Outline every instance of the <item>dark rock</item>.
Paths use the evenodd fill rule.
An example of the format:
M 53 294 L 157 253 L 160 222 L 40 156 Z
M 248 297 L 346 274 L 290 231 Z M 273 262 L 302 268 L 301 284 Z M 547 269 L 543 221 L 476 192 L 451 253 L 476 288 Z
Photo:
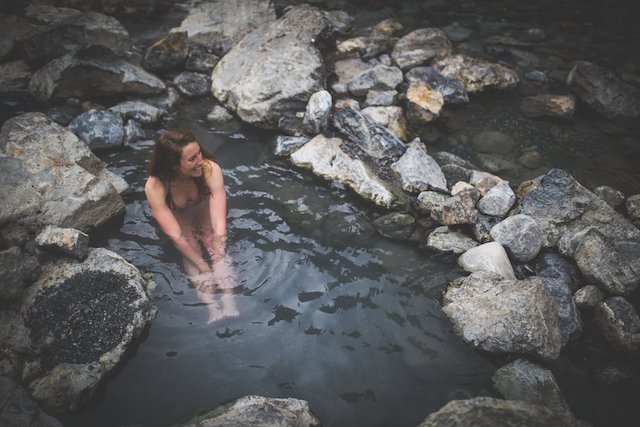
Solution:
M 594 314 L 597 327 L 606 340 L 616 349 L 631 354 L 640 349 L 640 319 L 632 304 L 622 297 L 611 297 L 597 305 Z
M 444 77 L 432 67 L 415 67 L 406 73 L 404 77 L 408 84 L 418 81 L 422 81 L 426 83 L 432 88 L 442 94 L 445 104 L 465 104 L 469 102 L 469 97 L 461 82 L 455 78 L 451 77 Z
M 14 300 L 21 296 L 25 287 L 36 278 L 40 271 L 40 265 L 38 261 L 34 256 L 24 253 L 17 247 L 12 247 L 6 250 L 0 251 L 0 301 L 4 302 Z
M 545 285 L 556 304 L 563 347 L 569 341 L 579 336 L 582 332 L 582 322 L 579 311 L 578 312 L 570 288 L 567 283 L 559 279 L 532 276 L 524 280 L 541 280 Z
M 611 187 L 605 185 L 601 185 L 594 189 L 594 194 L 603 200 L 613 208 L 617 209 L 623 205 L 625 201 L 625 197 L 623 193 Z
M 396 44 L 391 55 L 392 59 L 401 69 L 406 70 L 418 66 L 423 65 L 434 59 L 438 59 L 450 55 L 452 48 L 451 43 L 443 31 L 435 28 L 421 28 L 413 31 L 401 38 Z
M 406 240 L 411 237 L 416 227 L 416 219 L 411 215 L 398 212 L 392 212 L 376 218 L 373 222 L 373 226 L 380 235 L 393 239 L 402 240 Z
M 77 117 L 69 124 L 69 128 L 94 151 L 98 151 L 107 149 L 118 148 L 122 146 L 124 142 L 124 123 L 120 114 L 109 110 L 90 110 Z
M 0 377 L 0 425 L 6 426 L 25 427 L 64 427 L 61 422 L 42 411 L 34 401 L 29 396 L 25 390 L 11 379 L 4 377 Z
M 539 226 L 532 218 L 525 215 L 514 215 L 506 218 L 491 229 L 490 234 L 493 239 L 504 246 L 508 251 L 512 257 L 521 262 L 528 262 L 535 258 L 538 254 L 542 246 L 542 235 Z
M 180 67 L 185 63 L 189 54 L 189 48 L 187 32 L 171 32 L 154 43 L 146 49 L 143 60 L 143 65 L 145 69 L 152 71 L 162 71 Z
M 179 74 L 173 79 L 173 83 L 180 92 L 182 94 L 189 97 L 202 96 L 209 93 L 209 82 L 207 76 L 203 74 L 185 71 Z

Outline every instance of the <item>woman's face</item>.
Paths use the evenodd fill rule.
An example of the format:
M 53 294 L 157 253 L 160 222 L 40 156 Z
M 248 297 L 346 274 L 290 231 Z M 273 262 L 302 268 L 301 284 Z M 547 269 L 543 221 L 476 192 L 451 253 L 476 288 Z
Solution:
M 178 168 L 178 173 L 187 177 L 198 177 L 202 175 L 202 168 L 204 161 L 199 144 L 195 141 L 189 143 L 182 148 L 180 164 Z

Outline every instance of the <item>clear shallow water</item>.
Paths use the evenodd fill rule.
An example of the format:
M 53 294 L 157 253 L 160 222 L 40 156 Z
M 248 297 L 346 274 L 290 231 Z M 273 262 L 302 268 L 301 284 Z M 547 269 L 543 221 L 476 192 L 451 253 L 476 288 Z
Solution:
M 300 398 L 309 401 L 313 411 L 327 426 L 415 425 L 454 396 L 474 395 L 490 386 L 489 378 L 496 367 L 454 337 L 436 299 L 439 287 L 461 274 L 453 258 L 434 256 L 408 244 L 401 245 L 377 236 L 368 223 L 375 209 L 343 189 L 269 158 L 267 136 L 255 133 L 247 139 L 209 133 L 197 123 L 191 123 L 202 143 L 214 152 L 224 171 L 228 195 L 229 252 L 238 274 L 233 298 L 240 315 L 207 325 L 207 311 L 181 272 L 178 253 L 158 230 L 143 195 L 144 163 L 152 147 L 143 145 L 107 156 L 106 160 L 131 183 L 133 192 L 127 195 L 127 212 L 120 223 L 110 225 L 92 243 L 112 249 L 143 270 L 152 273 L 157 285 L 153 298 L 159 311 L 147 334 L 115 376 L 110 379 L 90 408 L 66 421 L 68 425 L 111 426 L 133 424 L 160 426 L 182 421 L 203 410 L 248 394 Z M 349 218 L 353 234 L 344 226 L 339 233 L 328 220 L 337 217 Z

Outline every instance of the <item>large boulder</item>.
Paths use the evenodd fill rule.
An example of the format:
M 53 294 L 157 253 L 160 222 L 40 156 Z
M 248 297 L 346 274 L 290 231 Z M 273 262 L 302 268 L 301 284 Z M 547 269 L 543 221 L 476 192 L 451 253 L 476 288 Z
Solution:
M 567 84 L 570 90 L 597 112 L 608 119 L 617 121 L 623 124 L 636 125 L 640 116 L 640 87 L 626 82 L 609 70 L 587 61 L 579 61 L 573 67 L 567 76 Z
M 329 22 L 322 11 L 307 5 L 302 5 L 290 9 L 283 17 L 272 23 L 266 23 L 248 35 L 216 64 L 211 76 L 211 92 L 218 100 L 235 113 L 244 121 L 259 127 L 271 129 L 279 129 L 291 132 L 302 128 L 302 120 L 295 115 L 299 112 L 304 112 L 310 96 L 324 87 L 325 73 L 323 59 L 314 41 L 321 38 L 330 28 Z
M 502 65 L 489 62 L 481 59 L 473 58 L 460 54 L 439 60 L 432 65 L 439 73 L 446 77 L 452 77 L 457 79 L 463 84 L 466 91 L 470 93 L 480 92 L 486 89 L 508 89 L 513 88 L 518 85 L 519 79 L 518 74 L 514 71 Z
M 145 290 L 146 283 L 137 269 L 115 253 L 102 248 L 90 249 L 85 262 L 63 259 L 49 265 L 29 290 L 22 302 L 21 316 L 29 332 L 32 355 L 24 375 L 30 394 L 49 411 L 66 411 L 75 409 L 93 393 L 99 384 L 120 362 L 126 351 L 156 314 Z
M 100 159 L 95 156 L 88 147 L 69 130 L 60 126 L 41 113 L 27 113 L 6 121 L 0 133 L 0 154 L 12 157 L 23 162 L 28 173 L 27 182 L 31 182 L 31 189 L 27 186 L 28 205 L 35 209 L 26 210 L 16 207 L 4 208 L 6 220 L 13 219 L 20 211 L 34 216 L 28 225 L 34 228 L 43 225 L 54 225 L 79 229 L 85 231 L 107 221 L 124 210 L 124 204 L 117 188 L 126 188 L 127 184 L 124 180 L 106 169 Z M 9 195 L 4 202 L 12 201 L 20 205 L 25 203 L 20 194 L 14 194 L 21 186 L 6 189 Z M 18 218 L 22 223 L 29 218 Z
M 158 95 L 166 90 L 166 86 L 161 80 L 139 67 L 127 61 L 110 49 L 99 46 L 91 46 L 75 52 L 66 54 L 53 60 L 35 72 L 32 77 L 29 84 L 29 90 L 44 100 L 50 100 L 65 99 L 71 97 L 82 99 L 91 99 L 110 98 L 114 96 L 133 97 L 141 97 Z
M 428 416 L 418 427 L 461 427 L 474 426 L 478 427 L 509 426 L 545 427 L 549 426 L 566 427 L 586 427 L 586 424 L 572 418 L 567 418 L 550 408 L 516 400 L 502 400 L 489 397 L 477 397 L 472 399 L 462 400 L 455 400 L 450 402 L 438 411 Z
M 277 20 L 272 0 L 212 0 L 205 2 L 201 2 L 197 6 L 190 8 L 189 12 L 178 28 L 174 28 L 171 32 L 186 32 L 190 43 L 205 46 L 212 49 L 216 54 L 221 56 L 227 53 L 232 47 L 236 45 L 247 35 L 262 25 Z
M 308 402 L 302 400 L 290 398 L 270 398 L 259 396 L 245 396 L 231 403 L 221 406 L 182 425 L 179 427 L 215 427 L 238 426 L 273 427 L 308 427 L 319 426 L 320 422 L 310 410 Z
M 385 182 L 375 175 L 363 161 L 351 158 L 340 148 L 344 142 L 338 138 L 327 138 L 322 135 L 318 135 L 292 154 L 290 158 L 292 163 L 300 167 L 311 169 L 317 175 L 329 180 L 341 182 L 352 188 L 355 192 L 381 206 L 390 207 L 397 198 Z
M 443 310 L 451 320 L 456 334 L 466 342 L 473 346 L 489 352 L 529 354 L 547 359 L 555 359 L 559 356 L 562 343 L 557 311 L 555 302 L 542 281 L 533 279 L 525 281 L 505 279 L 501 276 L 487 271 L 479 271 L 451 283 L 444 297 Z

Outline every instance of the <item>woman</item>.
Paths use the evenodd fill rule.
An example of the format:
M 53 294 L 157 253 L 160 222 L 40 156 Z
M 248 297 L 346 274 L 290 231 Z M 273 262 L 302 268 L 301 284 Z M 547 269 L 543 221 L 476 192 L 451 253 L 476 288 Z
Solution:
M 162 132 L 157 140 L 149 167 L 149 176 L 145 185 L 145 193 L 154 216 L 163 231 L 170 239 L 183 256 L 184 269 L 196 287 L 201 298 L 209 307 L 211 322 L 219 318 L 238 314 L 231 298 L 230 292 L 233 285 L 233 274 L 230 263 L 226 256 L 226 197 L 221 169 L 210 154 L 201 148 L 194 135 L 190 131 L 179 129 L 170 129 Z M 221 299 L 222 311 L 218 309 L 214 296 L 216 285 L 222 288 L 224 293 Z

